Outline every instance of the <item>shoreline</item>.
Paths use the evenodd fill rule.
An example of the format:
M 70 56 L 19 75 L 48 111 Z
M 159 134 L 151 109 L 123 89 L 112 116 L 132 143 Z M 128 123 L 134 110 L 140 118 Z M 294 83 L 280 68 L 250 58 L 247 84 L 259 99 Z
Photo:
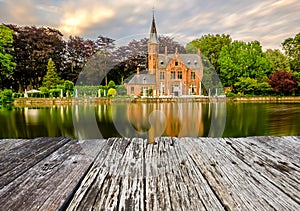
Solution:
M 151 98 L 129 98 L 131 97 L 125 98 L 92 98 L 21 98 L 15 99 L 12 103 L 12 105 L 17 106 L 41 106 L 46 105 L 44 106 L 61 105 L 72 105 L 94 103 L 100 104 L 121 103 L 151 103 L 174 102 L 227 102 L 250 103 L 300 103 L 300 96 L 285 96 L 279 97 L 275 96 L 271 96 L 243 97 L 214 97 L 201 96 L 197 97 L 185 97 L 181 98 L 177 97 Z

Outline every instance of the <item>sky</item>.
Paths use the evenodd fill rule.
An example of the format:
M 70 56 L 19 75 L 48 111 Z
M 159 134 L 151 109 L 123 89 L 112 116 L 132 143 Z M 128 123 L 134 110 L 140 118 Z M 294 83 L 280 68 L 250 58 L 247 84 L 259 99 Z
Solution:
M 209 1 L 195 0 L 83 0 L 0 0 L 0 22 L 7 24 L 16 24 L 22 26 L 46 26 L 58 29 L 63 33 L 65 39 L 72 35 L 94 40 L 100 35 L 106 36 L 117 40 L 117 44 L 133 39 L 137 39 L 149 36 L 152 17 L 154 7 L 155 18 L 158 34 L 171 36 L 177 41 L 184 45 L 193 40 L 207 34 L 229 34 L 233 40 L 241 40 L 246 42 L 258 40 L 265 50 L 269 48 L 274 49 L 281 49 L 281 44 L 286 38 L 293 37 L 300 32 L 300 0 L 213 0 Z

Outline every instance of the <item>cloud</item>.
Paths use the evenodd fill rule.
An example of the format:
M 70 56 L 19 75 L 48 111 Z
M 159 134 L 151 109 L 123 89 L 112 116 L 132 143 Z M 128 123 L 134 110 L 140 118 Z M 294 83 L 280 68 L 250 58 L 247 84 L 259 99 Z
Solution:
M 61 19 L 61 24 L 59 28 L 65 33 L 67 34 L 74 35 L 80 35 L 83 33 L 85 29 L 93 25 L 94 24 L 98 24 L 103 22 L 113 17 L 114 13 L 112 9 L 100 6 L 101 5 L 94 5 L 96 6 L 91 6 L 91 8 L 80 8 L 76 9 L 73 11 L 68 10 L 63 12 L 64 13 Z
M 55 27 L 62 31 L 65 36 L 72 35 L 77 35 L 85 38 L 96 39 L 99 34 L 116 39 L 120 39 L 133 35 L 148 36 L 152 17 L 152 8 L 154 3 L 155 9 L 155 15 L 158 33 L 174 36 L 176 40 L 181 41 L 185 43 L 209 33 L 211 34 L 224 33 L 229 34 L 235 39 L 246 41 L 259 40 L 265 48 L 280 48 L 280 43 L 285 39 L 293 36 L 300 31 L 300 18 L 298 14 L 300 10 L 300 4 L 299 0 L 260 0 L 244 1 L 228 0 L 225 2 L 221 0 L 212 1 L 184 0 L 177 1 L 171 0 L 158 1 L 148 0 L 124 0 L 120 1 L 114 0 L 49 0 L 45 1 L 35 0 L 0 0 L 0 18 L 5 23 L 13 23 L 21 25 L 45 25 Z
M 34 8 L 32 2 L 32 0 L 25 0 L 21 1 L 13 0 L 2 0 L 0 9 L 1 19 L 6 22 L 11 23 L 26 24 L 30 23 L 28 24 L 36 23 L 36 18 L 34 15 Z

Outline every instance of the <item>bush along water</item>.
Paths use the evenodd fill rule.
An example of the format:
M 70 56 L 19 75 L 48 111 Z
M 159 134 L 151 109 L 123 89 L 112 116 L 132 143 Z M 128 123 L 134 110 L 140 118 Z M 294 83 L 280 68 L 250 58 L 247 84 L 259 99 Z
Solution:
M 8 89 L 4 89 L 6 90 L 0 91 L 0 103 L 3 104 L 8 104 L 12 102 L 13 102 L 13 94 L 12 90 Z

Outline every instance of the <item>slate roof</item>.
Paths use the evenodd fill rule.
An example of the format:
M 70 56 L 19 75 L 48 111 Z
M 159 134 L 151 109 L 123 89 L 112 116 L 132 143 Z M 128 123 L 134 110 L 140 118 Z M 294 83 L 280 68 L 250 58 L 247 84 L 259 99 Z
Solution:
M 187 68 L 192 69 L 200 69 L 201 67 L 201 62 L 199 57 L 198 54 L 178 54 L 179 59 L 185 64 Z M 166 68 L 169 62 L 174 56 L 174 54 L 167 55 L 167 56 L 164 54 L 159 54 L 158 57 L 158 68 Z
M 131 78 L 129 82 L 128 83 L 128 84 L 141 85 L 145 84 L 146 85 L 156 85 L 156 75 L 154 74 L 142 73 L 144 74 L 135 74 L 132 79 Z

